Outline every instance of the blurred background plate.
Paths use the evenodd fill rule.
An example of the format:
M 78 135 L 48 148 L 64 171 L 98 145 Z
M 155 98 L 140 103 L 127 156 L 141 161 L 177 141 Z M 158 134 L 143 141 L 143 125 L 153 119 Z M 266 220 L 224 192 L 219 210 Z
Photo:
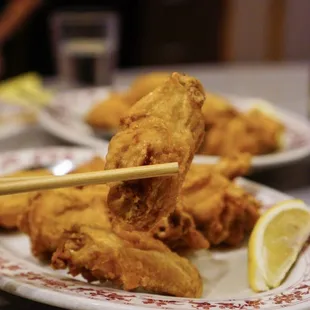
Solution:
M 75 144 L 82 145 L 94 148 L 100 148 L 108 144 L 110 140 L 102 138 L 111 136 L 113 134 L 107 131 L 105 136 L 102 132 L 99 136 L 91 127 L 84 122 L 85 115 L 94 104 L 107 98 L 112 88 L 108 87 L 87 88 L 68 91 L 59 93 L 48 107 L 42 109 L 39 115 L 39 121 L 42 127 L 50 133 L 64 140 Z M 304 118 L 282 108 L 273 106 L 274 114 L 285 124 L 286 130 L 283 138 L 284 144 L 283 149 L 275 153 L 264 155 L 254 156 L 253 161 L 253 169 L 271 167 L 284 165 L 301 160 L 310 154 L 310 123 Z M 261 101 L 261 99 L 253 98 L 248 98 L 232 95 L 225 95 L 239 110 L 246 110 L 252 107 L 255 102 Z M 213 163 L 218 160 L 218 156 L 196 155 L 193 162 L 202 163 Z

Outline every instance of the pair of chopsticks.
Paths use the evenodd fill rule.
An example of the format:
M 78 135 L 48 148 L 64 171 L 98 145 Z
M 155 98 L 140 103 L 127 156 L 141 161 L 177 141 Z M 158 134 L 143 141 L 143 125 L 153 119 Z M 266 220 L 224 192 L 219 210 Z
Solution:
M 45 176 L 23 177 L 6 177 L 0 178 L 0 195 L 5 195 L 21 193 L 42 190 L 61 188 L 67 187 L 82 186 L 96 184 L 100 184 L 112 182 L 133 180 L 166 176 L 177 174 L 179 169 L 177 161 L 173 163 L 170 163 L 136 167 L 108 170 L 97 172 L 91 172 L 60 176 Z

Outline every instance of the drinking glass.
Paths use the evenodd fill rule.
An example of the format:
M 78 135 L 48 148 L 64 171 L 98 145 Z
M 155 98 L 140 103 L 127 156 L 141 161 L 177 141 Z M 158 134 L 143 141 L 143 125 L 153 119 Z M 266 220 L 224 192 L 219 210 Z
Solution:
M 69 12 L 59 12 L 54 14 L 51 19 L 52 37 L 55 58 L 59 77 L 64 84 L 75 85 L 83 85 L 87 84 L 104 86 L 111 85 L 117 61 L 119 27 L 118 26 L 118 17 L 116 13 L 110 12 Z

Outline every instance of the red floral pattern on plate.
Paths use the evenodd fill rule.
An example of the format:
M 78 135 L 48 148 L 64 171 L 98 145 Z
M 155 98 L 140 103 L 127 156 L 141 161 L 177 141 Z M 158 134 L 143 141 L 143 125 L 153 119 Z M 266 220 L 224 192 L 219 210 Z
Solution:
M 4 250 L 0 250 L 0 268 L 2 277 L 7 277 L 13 280 L 18 281 L 22 284 L 26 283 L 32 285 L 36 288 L 43 288 L 71 295 L 81 296 L 93 300 L 117 303 L 138 306 L 145 306 L 163 309 L 195 309 L 199 310 L 204 309 L 244 309 L 248 310 L 261 309 L 281 309 L 302 303 L 307 304 L 310 300 L 310 276 L 309 267 L 310 253 L 307 254 L 308 260 L 307 271 L 304 278 L 286 292 L 286 291 L 276 294 L 268 294 L 259 298 L 235 299 L 224 301 L 212 301 L 197 299 L 190 299 L 167 297 L 156 295 L 133 293 L 117 290 L 112 288 L 95 286 L 69 278 L 61 279 L 59 275 L 46 272 L 31 271 L 31 265 L 23 262 L 16 263 L 12 263 L 12 256 Z
M 283 309 L 301 305 L 309 305 L 310 299 L 310 249 L 306 246 L 301 256 L 304 263 L 300 278 L 288 287 L 281 290 L 272 291 L 243 299 L 239 298 L 223 300 L 177 298 L 158 295 L 122 291 L 109 286 L 105 283 L 96 285 L 89 284 L 84 281 L 62 276 L 49 268 L 45 268 L 17 257 L 0 245 L 0 288 L 19 294 L 19 288 L 28 288 L 28 298 L 32 298 L 31 294 L 36 295 L 36 300 L 48 303 L 51 293 L 57 293 L 57 306 L 64 306 L 63 300 L 75 300 L 82 303 L 76 309 L 85 309 L 83 302 L 96 301 L 91 309 L 109 309 L 118 305 L 127 305 L 136 308 L 172 309 L 213 310 L 217 309 L 262 310 L 268 309 L 273 310 Z M 29 150 L 21 153 L 13 152 L 0 155 L 0 168 L 3 173 L 15 166 L 15 170 L 23 168 L 25 164 L 32 165 L 40 163 L 45 164 L 50 164 L 56 160 L 60 160 L 68 157 L 74 160 L 88 160 L 94 155 L 94 151 L 69 148 L 51 148 L 42 150 Z M 239 183 L 264 203 L 265 208 L 291 197 L 273 190 L 240 178 Z M 56 305 L 54 300 L 52 304 Z

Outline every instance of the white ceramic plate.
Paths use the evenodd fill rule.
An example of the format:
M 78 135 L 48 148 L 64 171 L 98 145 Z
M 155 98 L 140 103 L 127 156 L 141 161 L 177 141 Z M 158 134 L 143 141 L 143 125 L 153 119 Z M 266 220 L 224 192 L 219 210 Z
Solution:
M 102 310 L 121 309 L 125 310 L 160 309 L 186 309 L 190 310 L 217 309 L 270 310 L 291 309 L 289 310 L 309 309 L 310 295 L 310 247 L 305 248 L 294 268 L 284 283 L 278 288 L 265 293 L 255 294 L 248 287 L 246 278 L 247 252 L 245 246 L 238 249 L 224 252 L 214 251 L 198 251 L 191 258 L 192 262 L 198 267 L 203 278 L 208 278 L 204 285 L 204 296 L 200 299 L 178 298 L 152 294 L 133 292 L 128 292 L 101 285 L 90 285 L 80 278 L 74 279 L 63 272 L 55 271 L 35 259 L 30 252 L 28 237 L 20 233 L 10 233 L 0 232 L 0 289 L 33 300 L 62 308 L 88 310 Z M 46 148 L 0 154 L 0 174 L 7 173 L 25 168 L 30 166 L 45 165 L 49 166 L 63 159 L 70 159 L 78 163 L 88 160 L 94 156 L 95 151 L 75 148 Z M 265 210 L 275 203 L 288 199 L 289 196 L 258 184 L 241 179 L 237 182 L 262 201 Z M 99 154 L 104 156 L 106 149 Z
M 44 110 L 40 113 L 39 120 L 42 126 L 50 133 L 69 142 L 98 149 L 109 142 L 95 136 L 90 126 L 83 122 L 83 118 L 86 112 L 99 100 L 101 100 L 108 96 L 110 89 L 106 88 L 91 88 L 89 89 L 84 89 L 68 91 L 57 95 L 53 101 L 50 108 Z M 285 147 L 279 152 L 267 155 L 255 156 L 253 160 L 253 168 L 260 168 L 283 165 L 303 159 L 310 154 L 310 126 L 307 120 L 290 112 L 284 110 L 280 108 L 276 108 L 276 114 L 284 123 L 286 127 L 285 138 Z M 247 109 L 253 104 L 253 98 L 245 98 L 227 95 L 234 105 L 241 109 Z M 215 156 L 204 156 L 200 155 L 195 157 L 195 162 L 208 163 L 214 163 L 219 158 Z
M 7 119 L 4 121 L 0 120 L 0 141 L 5 139 L 12 138 L 25 130 L 31 125 L 25 121 L 21 119 L 17 119 L 17 116 L 23 114 L 21 113 L 25 113 L 25 109 L 21 107 L 16 106 L 0 101 L 0 113 L 1 119 L 3 118 Z

